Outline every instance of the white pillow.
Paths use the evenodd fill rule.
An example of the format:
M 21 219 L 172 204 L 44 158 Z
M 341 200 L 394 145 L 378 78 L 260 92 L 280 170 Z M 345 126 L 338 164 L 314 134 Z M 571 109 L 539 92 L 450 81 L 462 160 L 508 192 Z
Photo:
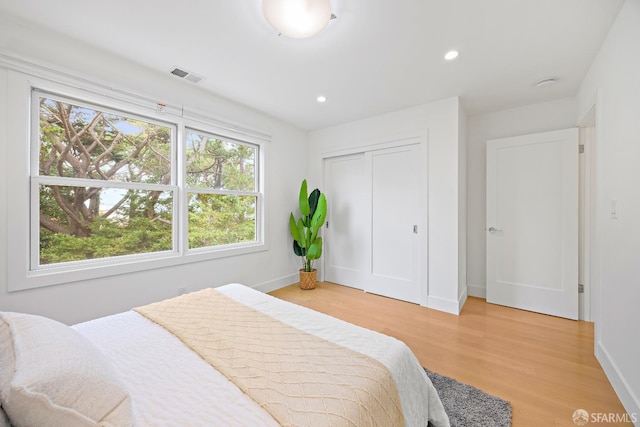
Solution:
M 3 427 L 11 427 L 11 426 L 7 417 L 3 410 L 0 407 L 0 426 Z
M 106 358 L 94 345 L 70 327 L 56 321 L 43 317 L 18 313 L 0 312 L 0 402 L 14 427 L 31 426 L 65 427 L 87 426 L 124 427 L 132 425 L 132 407 L 130 397 Z
M 14 374 L 15 361 L 11 335 L 9 324 L 4 321 L 2 317 L 0 317 L 0 405 L 1 407 L 8 397 L 11 381 Z M 3 411 L 0 415 L 0 421 L 7 415 Z M 4 426 L 1 422 L 0 426 Z

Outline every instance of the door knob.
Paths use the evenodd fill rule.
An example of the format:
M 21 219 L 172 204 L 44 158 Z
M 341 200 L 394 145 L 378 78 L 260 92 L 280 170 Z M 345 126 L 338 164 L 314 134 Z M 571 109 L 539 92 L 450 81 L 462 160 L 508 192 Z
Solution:
M 492 233 L 497 232 L 503 231 L 502 229 L 498 229 L 494 227 L 490 227 L 489 226 L 488 231 Z

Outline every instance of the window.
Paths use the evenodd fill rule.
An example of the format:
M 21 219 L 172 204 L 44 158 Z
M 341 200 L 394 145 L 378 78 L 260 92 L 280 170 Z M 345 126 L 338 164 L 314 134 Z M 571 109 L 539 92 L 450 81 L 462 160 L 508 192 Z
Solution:
M 108 112 L 93 106 L 43 93 L 35 92 L 38 108 L 38 174 L 32 181 L 38 184 L 37 199 L 31 207 L 40 206 L 36 213 L 39 219 L 37 251 L 32 249 L 32 268 L 59 263 L 174 250 L 172 227 L 176 190 L 171 161 L 176 132 L 175 126 L 154 122 L 128 114 Z
M 31 210 L 30 268 L 32 272 L 53 270 L 68 271 L 103 265 L 114 265 L 169 257 L 178 258 L 222 252 L 261 244 L 261 218 L 260 145 L 218 133 L 204 125 L 192 126 L 182 120 L 163 120 L 119 108 L 111 108 L 95 103 L 34 89 L 32 99 Z
M 245 242 L 256 241 L 256 209 L 258 197 L 255 169 L 256 147 L 238 142 L 222 139 L 213 135 L 187 128 L 186 137 L 186 177 L 188 213 L 188 244 L 189 249 Z

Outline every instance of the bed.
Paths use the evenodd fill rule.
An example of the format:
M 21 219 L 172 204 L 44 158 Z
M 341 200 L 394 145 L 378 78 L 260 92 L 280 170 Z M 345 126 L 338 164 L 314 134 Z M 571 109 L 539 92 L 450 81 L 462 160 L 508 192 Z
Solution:
M 231 338 L 203 355 L 198 347 L 167 324 L 162 326 L 149 312 L 158 309 L 183 314 L 198 311 L 175 306 L 191 297 L 185 295 L 170 300 L 68 327 L 52 320 L 24 314 L 0 313 L 0 402 L 14 425 L 74 426 L 259 426 L 296 425 L 390 425 L 379 418 L 363 422 L 363 414 L 382 410 L 391 394 L 378 395 L 378 388 L 397 396 L 403 422 L 395 423 L 410 426 L 449 426 L 449 421 L 435 389 L 413 354 L 405 344 L 395 339 L 270 296 L 238 283 L 188 294 L 217 300 L 237 306 L 244 320 L 247 309 L 256 312 L 252 330 L 259 324 L 265 327 L 256 333 L 261 334 L 277 329 L 270 322 L 275 322 L 298 333 L 303 333 L 316 345 L 328 346 L 325 352 L 331 357 L 336 348 L 347 352 L 347 362 L 333 363 L 348 373 L 359 372 L 360 367 L 342 366 L 354 357 L 367 359 L 374 369 L 382 368 L 392 380 L 393 390 L 389 391 L 382 380 L 372 379 L 370 371 L 363 375 L 364 381 L 375 382 L 377 389 L 366 395 L 358 388 L 358 405 L 362 413 L 351 418 L 326 418 L 329 422 L 319 421 L 316 405 L 320 405 L 334 416 L 335 411 L 347 411 L 352 397 L 343 397 L 339 400 L 318 396 L 319 390 L 343 381 L 338 377 L 325 375 L 323 366 L 315 369 L 331 381 L 290 380 L 286 394 L 293 388 L 307 392 L 309 396 L 295 396 L 290 408 L 278 400 L 254 366 L 242 366 L 250 385 L 227 378 L 226 365 L 214 368 L 208 358 L 224 354 L 230 365 L 239 364 L 244 356 L 238 349 L 226 347 L 232 341 L 246 341 L 251 353 L 255 347 L 274 342 L 279 338 L 265 337 L 257 344 L 255 338 L 237 339 L 237 329 Z M 278 361 L 266 360 L 271 376 L 293 369 L 297 348 L 288 348 Z M 272 407 L 283 409 L 301 418 L 283 419 Z M 202 341 L 202 326 L 194 327 L 198 343 Z M 252 393 L 256 390 L 267 396 L 265 401 L 257 400 Z M 193 325 L 192 317 L 182 322 Z M 295 375 L 307 375 L 298 368 Z M 219 313 L 221 308 L 207 311 Z M 0 425 L 5 414 L 0 413 Z M 295 335 L 294 340 L 306 339 Z

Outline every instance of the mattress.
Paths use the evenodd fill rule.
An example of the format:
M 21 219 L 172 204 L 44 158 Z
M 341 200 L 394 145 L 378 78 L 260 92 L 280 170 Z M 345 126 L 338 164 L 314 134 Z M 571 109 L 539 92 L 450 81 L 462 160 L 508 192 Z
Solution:
M 86 337 L 106 355 L 129 391 L 133 402 L 134 421 L 137 426 L 218 426 L 273 426 L 278 425 L 270 415 L 226 378 L 169 332 L 137 313 L 130 311 L 74 325 L 74 329 Z M 448 426 L 449 422 L 436 391 L 413 354 L 405 344 L 393 338 L 275 298 L 239 284 L 230 284 L 216 289 L 233 299 L 287 324 L 378 360 L 389 369 L 397 388 L 407 426 L 426 426 L 428 421 L 437 426 Z

